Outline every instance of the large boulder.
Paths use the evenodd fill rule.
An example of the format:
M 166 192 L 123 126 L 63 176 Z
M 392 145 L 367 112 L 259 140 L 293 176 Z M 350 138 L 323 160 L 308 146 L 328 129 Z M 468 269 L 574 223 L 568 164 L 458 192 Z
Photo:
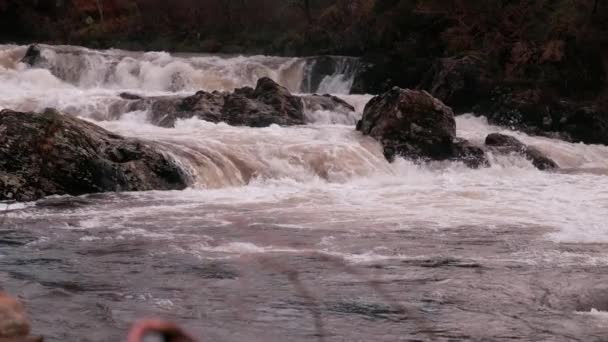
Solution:
M 263 127 L 275 124 L 286 126 L 304 124 L 304 107 L 301 99 L 291 94 L 285 87 L 281 86 L 269 78 L 265 77 L 259 79 L 255 89 L 247 88 L 236 89 L 234 93 L 227 96 L 225 104 L 222 110 L 223 120 L 229 124 L 239 126 Z
M 547 156 L 537 148 L 526 145 L 514 137 L 498 133 L 491 133 L 486 138 L 485 143 L 492 151 L 500 153 L 516 153 L 521 154 L 531 161 L 534 166 L 541 170 L 546 170 L 555 169 L 559 167 L 557 163 Z
M 216 91 L 212 92 L 200 91 L 189 97 L 175 96 L 143 97 L 132 94 L 124 93 L 119 96 L 130 103 L 120 107 L 127 111 L 142 110 L 148 110 L 150 114 L 150 120 L 153 124 L 165 127 L 173 127 L 177 119 L 186 119 L 194 117 L 211 122 L 225 122 L 231 125 L 238 126 L 264 127 L 274 124 L 285 126 L 305 124 L 303 100 L 291 94 L 286 88 L 281 86 L 269 78 L 264 77 L 258 80 L 255 90 L 249 87 L 235 89 L 233 93 Z
M 136 139 L 125 138 L 105 130 L 91 123 L 49 109 L 41 113 L 27 113 L 4 110 L 0 112 L 0 200 L 32 201 L 48 195 L 78 195 L 98 192 L 184 189 L 187 185 L 187 177 L 170 157 L 158 151 L 153 143 Z
M 30 336 L 30 325 L 26 317 L 24 307 L 15 299 L 0 292 L 0 342 L 41 342 L 43 339 L 39 337 Z
M 453 111 L 443 103 L 425 91 L 395 88 L 379 96 L 374 97 L 366 106 L 361 120 L 357 125 L 357 130 L 378 140 L 384 148 L 384 154 L 388 160 L 392 160 L 395 156 L 423 160 L 460 160 L 473 167 L 487 164 L 484 152 L 480 149 L 463 140 L 456 139 L 456 126 Z

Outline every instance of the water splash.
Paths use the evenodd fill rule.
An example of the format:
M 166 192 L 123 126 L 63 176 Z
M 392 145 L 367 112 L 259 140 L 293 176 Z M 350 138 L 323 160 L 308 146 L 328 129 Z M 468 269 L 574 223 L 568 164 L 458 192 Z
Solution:
M 232 91 L 236 87 L 254 86 L 260 77 L 269 77 L 286 87 L 292 92 L 349 93 L 356 71 L 357 60 L 353 58 L 333 57 L 322 57 L 333 61 L 328 69 L 320 70 L 314 67 L 317 61 L 314 57 L 304 58 L 291 58 L 267 56 L 215 56 L 200 54 L 171 54 L 164 52 L 149 52 L 143 53 L 118 50 L 92 50 L 80 47 L 68 46 L 52 46 L 40 45 L 42 59 L 33 67 L 48 70 L 59 79 L 80 88 L 135 89 L 150 91 L 172 92 L 206 90 Z M 27 47 L 23 46 L 0 45 L 0 67 L 9 68 L 16 68 Z M 313 89 L 310 81 L 313 77 L 322 79 L 321 83 Z

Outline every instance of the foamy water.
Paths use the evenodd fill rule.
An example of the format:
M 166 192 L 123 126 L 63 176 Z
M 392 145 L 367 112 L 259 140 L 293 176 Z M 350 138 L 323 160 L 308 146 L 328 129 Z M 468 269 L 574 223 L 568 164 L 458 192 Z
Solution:
M 490 156 L 492 167 L 472 170 L 458 163 L 434 163 L 422 165 L 401 159 L 389 165 L 378 142 L 355 131 L 354 127 L 371 95 L 338 95 L 356 108 L 353 113 L 307 112 L 308 126 L 253 128 L 215 124 L 195 119 L 177 121 L 175 128 L 160 128 L 147 123 L 147 112 L 124 112 L 118 93 L 128 91 L 146 95 L 190 94 L 195 90 L 226 90 L 255 83 L 258 77 L 270 76 L 293 91 L 302 92 L 310 81 L 306 59 L 269 57 L 173 56 L 167 53 L 129 53 L 122 51 L 97 51 L 66 47 L 47 47 L 42 51 L 49 64 L 31 68 L 17 62 L 26 47 L 6 46 L 0 47 L 0 107 L 28 111 L 52 107 L 88 120 L 119 134 L 156 141 L 165 152 L 172 154 L 191 178 L 191 188 L 181 191 L 131 193 L 52 198 L 35 203 L 8 204 L 0 210 L 11 227 L 23 227 L 34 236 L 25 245 L 33 250 L 32 258 L 45 248 L 61 255 L 64 248 L 85 257 L 82 263 L 96 264 L 125 245 L 139 253 L 139 245 L 146 246 L 141 257 L 159 262 L 165 257 L 177 258 L 178 263 L 242 262 L 264 256 L 298 260 L 303 255 L 338 259 L 358 266 L 385 262 L 398 268 L 404 265 L 432 265 L 437 262 L 464 268 L 487 266 L 499 272 L 495 279 L 511 278 L 527 284 L 520 274 L 509 274 L 518 267 L 530 267 L 533 274 L 541 269 L 564 268 L 574 276 L 577 267 L 605 267 L 608 263 L 608 251 L 594 246 L 608 242 L 608 146 L 569 143 L 553 139 L 531 136 L 491 125 L 482 117 L 464 115 L 457 118 L 457 135 L 481 144 L 489 133 L 499 132 L 513 135 L 525 143 L 538 148 L 558 163 L 562 171 L 542 173 L 521 155 Z M 346 63 L 322 79 L 317 90 L 337 94 L 349 92 L 352 79 Z M 144 297 L 143 301 L 162 309 L 185 310 L 184 298 L 162 291 L 163 295 Z M 587 315 L 575 315 L 576 307 L 567 309 L 574 321 L 603 316 L 603 306 Z M 402 280 L 410 273 L 386 273 L 377 276 L 389 282 Z M 486 330 L 469 327 L 472 336 L 485 336 Z M 458 283 L 462 281 L 456 274 L 437 276 Z M 271 310 L 273 319 L 288 313 Z M 144 291 L 138 282 L 128 288 Z M 292 261 L 305 269 L 317 267 Z M 334 276 L 325 276 L 321 282 L 332 282 Z M 138 260 L 127 251 L 123 258 Z M 546 276 L 559 282 L 559 274 Z M 571 296 L 577 292 L 569 287 L 566 292 Z M 129 293 L 128 301 L 140 297 Z M 108 250 L 94 252 L 98 245 Z M 476 281 L 463 287 L 480 285 Z M 509 292 L 505 298 L 519 296 Z M 449 318 L 446 325 L 458 320 Z
M 246 199 L 249 186 L 279 202 L 289 200 L 280 194 L 296 192 L 304 199 L 327 201 L 323 205 L 328 214 L 334 215 L 332 207 L 356 217 L 367 211 L 387 220 L 400 221 L 402 227 L 421 225 L 433 228 L 467 225 L 485 225 L 489 228 L 502 225 L 541 226 L 555 230 L 550 237 L 563 241 L 581 242 L 608 241 L 608 230 L 604 218 L 608 211 L 608 147 L 569 143 L 553 139 L 532 136 L 489 125 L 485 119 L 466 115 L 457 118 L 458 135 L 481 145 L 488 133 L 500 132 L 513 135 L 527 144 L 538 147 L 570 173 L 539 172 L 522 156 L 492 156 L 492 168 L 471 171 L 459 164 L 439 163 L 423 166 L 401 160 L 391 166 L 385 161 L 380 146 L 372 139 L 361 135 L 353 129 L 371 95 L 342 95 L 343 99 L 353 104 L 357 111 L 348 114 L 323 111 L 306 113 L 311 125 L 298 127 L 249 128 L 210 123 L 195 119 L 179 121 L 174 129 L 160 128 L 147 123 L 145 112 L 117 113 L 118 93 L 128 89 L 151 95 L 166 95 L 172 92 L 151 90 L 141 84 L 155 84 L 145 78 L 156 79 L 166 74 L 165 66 L 184 62 L 166 53 L 149 53 L 124 57 L 125 53 L 111 50 L 102 53 L 89 50 L 76 54 L 73 47 L 62 54 L 46 48 L 42 53 L 55 64 L 50 68 L 30 68 L 18 62 L 7 63 L 8 57 L 15 61 L 24 47 L 4 47 L 4 69 L 0 74 L 2 93 L 0 108 L 37 111 L 50 107 L 88 119 L 112 131 L 125 135 L 161 142 L 168 153 L 172 153 L 191 176 L 193 189 L 200 189 L 195 199 L 216 202 L 210 189 L 226 195 L 227 201 L 237 203 Z M 189 57 L 189 61 L 212 60 L 214 66 L 200 67 L 202 75 L 219 67 L 228 69 L 220 78 L 238 85 L 252 85 L 257 77 L 272 74 L 276 80 L 294 60 L 260 56 L 251 58 Z M 117 75 L 130 74 L 119 67 L 126 62 L 164 66 L 141 72 L 140 82 L 122 82 L 96 83 L 86 78 L 96 79 L 107 70 L 107 61 L 116 56 L 122 57 L 115 66 Z M 49 70 L 60 65 L 62 70 L 72 68 L 86 58 L 104 59 L 97 65 L 78 66 L 86 71 L 75 85 L 60 79 Z M 343 90 L 342 73 L 322 83 L 331 91 L 331 83 L 337 84 L 337 90 Z M 206 79 L 206 90 L 227 89 L 218 83 Z M 265 61 L 266 74 L 257 74 L 251 64 L 259 63 Z M 95 121 L 112 116 L 120 118 L 112 121 Z M 301 83 L 305 76 L 298 75 Z

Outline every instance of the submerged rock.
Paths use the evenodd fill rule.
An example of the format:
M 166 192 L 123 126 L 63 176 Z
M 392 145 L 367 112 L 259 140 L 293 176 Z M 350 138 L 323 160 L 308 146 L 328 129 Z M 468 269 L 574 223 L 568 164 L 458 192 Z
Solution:
M 531 147 L 526 145 L 514 137 L 507 135 L 496 133 L 494 133 L 487 136 L 485 141 L 486 145 L 492 148 L 492 150 L 501 153 L 518 153 L 523 155 L 532 162 L 534 166 L 541 170 L 555 169 L 559 167 L 556 162 L 555 162 L 535 147 Z
M 470 166 L 475 167 L 487 164 L 484 151 L 463 140 L 456 138 L 456 126 L 453 111 L 441 101 L 435 98 L 425 91 L 395 88 L 379 96 L 374 97 L 366 106 L 361 120 L 357 126 L 357 130 L 378 140 L 384 146 L 384 154 L 388 160 L 393 160 L 395 156 L 401 156 L 406 158 L 426 160 L 461 160 Z
M 146 141 L 127 138 L 114 134 L 93 124 L 49 109 L 41 113 L 27 113 L 4 110 L 0 112 L 0 200 L 32 201 L 50 195 L 78 195 L 98 192 L 184 189 L 187 185 L 187 177 L 171 158 L 156 150 L 154 144 Z
M 30 325 L 26 317 L 24 307 L 16 300 L 0 292 L 0 342 L 41 342 L 43 339 L 39 337 L 30 336 Z
M 504 126 L 523 131 L 528 133 L 562 139 L 575 142 L 583 142 L 589 144 L 601 144 L 608 145 L 608 105 L 561 101 L 539 90 L 530 90 L 516 91 L 505 88 L 494 90 L 493 96 L 482 102 L 474 110 L 477 114 L 485 115 L 490 123 Z
M 353 106 L 338 97 L 331 95 L 327 94 L 323 95 L 314 94 L 312 95 L 305 95 L 301 96 L 302 101 L 303 100 L 305 107 L 308 111 L 321 111 L 319 110 L 338 112 L 338 113 L 347 114 L 356 110 Z

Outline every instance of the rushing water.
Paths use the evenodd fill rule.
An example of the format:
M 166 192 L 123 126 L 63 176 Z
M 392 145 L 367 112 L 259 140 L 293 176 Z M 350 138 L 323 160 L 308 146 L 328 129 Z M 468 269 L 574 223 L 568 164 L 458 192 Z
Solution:
M 120 134 L 158 141 L 192 176 L 193 186 L 185 191 L 128 193 L 48 198 L 35 203 L 5 204 L 0 221 L 0 287 L 24 299 L 32 315 L 35 330 L 51 341 L 119 341 L 134 319 L 155 315 L 179 322 L 205 341 L 363 341 L 456 340 L 601 341 L 608 336 L 608 148 L 529 136 L 490 125 L 483 119 L 465 115 L 457 118 L 458 135 L 480 143 L 489 132 L 506 132 L 542 150 L 560 165 L 562 172 L 540 172 L 520 156 L 491 156 L 492 167 L 472 171 L 455 162 L 418 165 L 401 159 L 389 165 L 376 142 L 355 132 L 354 125 L 370 96 L 339 95 L 358 109 L 354 113 L 308 112 L 309 125 L 297 127 L 244 128 L 193 120 L 179 121 L 174 129 L 148 125 L 145 112 L 122 113 L 118 94 L 124 90 L 144 94 L 191 93 L 197 89 L 226 90 L 255 83 L 258 77 L 269 76 L 296 92 L 315 90 L 339 94 L 349 92 L 354 65 L 340 58 L 333 72 L 314 76 L 315 60 L 268 57 L 203 56 L 87 50 L 71 47 L 43 47 L 46 63 L 31 69 L 18 62 L 26 48 L 22 46 L 1 46 L 0 51 L 0 108 L 35 110 L 52 107 L 87 119 Z

